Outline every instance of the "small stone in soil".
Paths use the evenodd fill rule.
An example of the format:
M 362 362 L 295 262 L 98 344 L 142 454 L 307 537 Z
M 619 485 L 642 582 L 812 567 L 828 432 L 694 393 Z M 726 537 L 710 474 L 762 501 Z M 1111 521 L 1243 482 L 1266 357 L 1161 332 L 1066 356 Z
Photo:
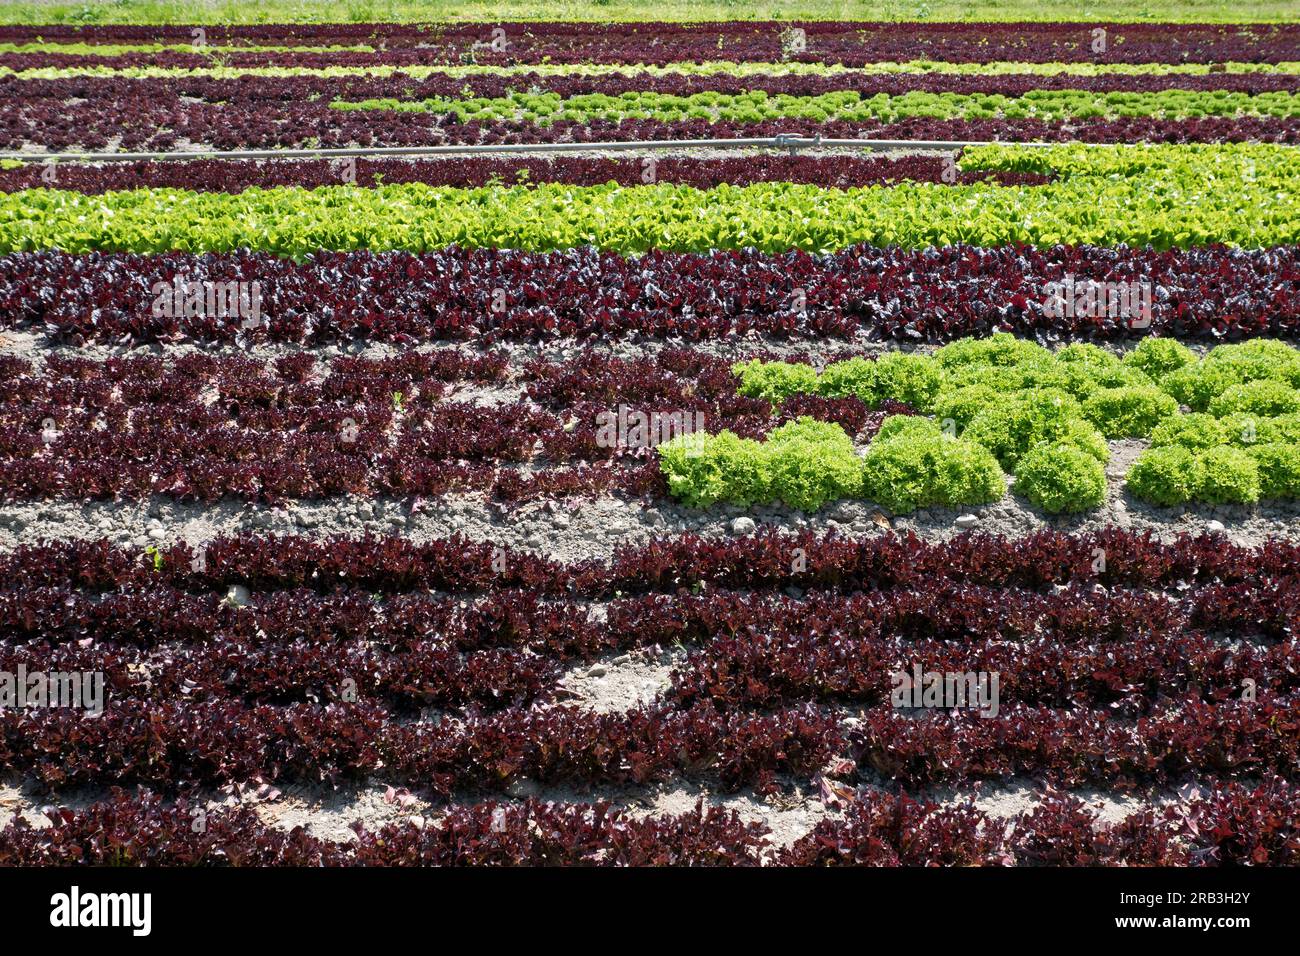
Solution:
M 957 517 L 954 522 L 957 527 L 961 529 L 969 529 L 975 527 L 978 522 L 978 518 L 974 515 L 968 514 L 964 514 Z
M 733 534 L 742 535 L 753 533 L 756 529 L 756 525 L 752 518 L 742 516 L 735 519 L 732 523 L 732 529 Z

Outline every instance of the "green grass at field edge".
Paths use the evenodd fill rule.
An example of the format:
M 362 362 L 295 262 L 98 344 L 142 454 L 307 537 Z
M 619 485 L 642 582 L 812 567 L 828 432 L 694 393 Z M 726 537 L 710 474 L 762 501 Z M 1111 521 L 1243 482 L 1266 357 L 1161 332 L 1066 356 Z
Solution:
M 265 0 L 256 4 L 219 0 L 108 0 L 104 2 L 67 2 L 63 0 L 8 0 L 0 5 L 0 25 L 214 24 L 436 22 L 469 21 L 573 21 L 596 22 L 768 20 L 862 20 L 927 22 L 972 21 L 986 22 L 1059 21 L 1270 23 L 1295 22 L 1298 17 L 1294 0 L 1264 0 L 1235 4 L 1214 0 L 1095 0 L 1081 3 L 1056 0 L 893 0 L 875 3 L 840 0 L 769 0 L 755 3 L 744 0 L 655 0 L 649 4 L 623 0 L 580 0 L 545 4 L 530 0 L 467 0 L 463 2 L 400 0 Z

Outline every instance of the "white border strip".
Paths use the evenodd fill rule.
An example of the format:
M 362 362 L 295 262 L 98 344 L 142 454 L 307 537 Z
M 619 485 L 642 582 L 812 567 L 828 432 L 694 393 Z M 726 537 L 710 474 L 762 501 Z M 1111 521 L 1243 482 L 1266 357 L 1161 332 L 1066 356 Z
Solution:
M 888 150 L 953 151 L 968 147 L 997 145 L 1047 147 L 1062 144 L 1049 142 L 929 141 L 810 138 L 792 134 L 780 134 L 773 137 L 681 140 L 625 141 L 580 143 L 495 144 L 485 145 L 287 149 L 175 152 L 0 153 L 0 161 L 16 161 L 28 163 L 93 163 L 151 161 L 185 161 L 211 159 L 251 160 L 352 157 L 426 157 L 482 154 L 591 152 L 699 148 L 768 148 L 788 149 L 792 156 L 802 149 L 829 148 L 859 148 L 871 151 Z

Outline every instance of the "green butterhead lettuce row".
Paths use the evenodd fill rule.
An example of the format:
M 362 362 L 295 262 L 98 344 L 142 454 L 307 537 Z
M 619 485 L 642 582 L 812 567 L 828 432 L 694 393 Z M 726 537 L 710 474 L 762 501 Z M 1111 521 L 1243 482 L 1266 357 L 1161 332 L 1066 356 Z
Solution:
M 90 76 L 130 79 L 199 76 L 214 78 L 316 76 L 336 77 L 365 76 L 392 77 L 395 82 L 424 79 L 430 76 L 472 77 L 485 75 L 602 76 L 615 74 L 654 77 L 670 75 L 708 76 L 809 76 L 851 78 L 862 76 L 934 73 L 957 75 L 1112 76 L 1205 76 L 1211 73 L 1288 75 L 1300 73 L 1300 60 L 1271 63 L 1125 63 L 1004 61 L 960 62 L 925 60 L 881 61 L 855 66 L 797 61 L 736 61 L 722 60 L 652 64 L 549 63 L 526 64 L 370 64 L 355 66 L 222 66 L 225 53 L 251 49 L 210 44 L 205 50 L 214 65 L 194 68 L 159 66 L 55 66 L 18 69 L 0 66 L 0 76 L 10 75 L 20 79 L 61 79 Z M 42 43 L 45 52 L 78 55 L 97 54 L 104 44 Z M 112 44 L 115 52 L 158 52 L 149 44 Z M 294 47 L 305 52 L 316 48 Z M 0 53 L 18 51 L 0 48 Z
M 117 67 L 102 65 L 25 68 L 0 67 L 0 75 L 25 80 L 43 80 L 94 77 L 137 79 L 192 77 L 231 79 L 243 77 L 391 77 L 395 84 L 434 76 L 469 77 L 488 75 L 594 76 L 619 75 L 656 77 L 670 75 L 707 76 L 827 76 L 851 79 L 858 76 L 938 73 L 958 75 L 1125 76 L 1171 75 L 1204 76 L 1210 73 L 1291 75 L 1300 73 L 1300 61 L 1286 61 L 1275 64 L 1230 62 L 1221 64 L 1124 63 L 991 61 L 986 63 L 915 60 L 877 62 L 855 67 L 798 61 L 778 62 L 747 61 L 674 62 L 660 65 L 602 64 L 461 64 L 329 66 L 220 66 L 223 53 L 235 49 L 211 44 L 206 50 L 214 61 L 211 66 L 189 68 L 158 66 Z M 97 44 L 62 44 L 55 52 L 86 55 L 96 53 Z
M 1263 488 L 1258 460 L 1247 451 L 1229 446 L 1217 446 L 1193 450 L 1178 446 L 1150 448 L 1140 456 L 1131 468 L 1127 477 L 1128 489 L 1137 498 L 1162 506 L 1181 505 L 1195 500 L 1215 504 L 1252 504 L 1260 500 Z M 1270 488 L 1285 479 L 1279 469 Z
M 736 369 L 744 381 L 742 394 L 778 401 L 800 392 L 830 397 L 857 397 L 872 408 L 889 398 L 912 405 L 920 410 L 928 411 L 940 387 L 943 373 L 926 357 L 897 352 L 892 352 L 875 361 L 857 358 L 833 364 L 819 377 L 811 367 L 799 364 L 751 362 Z
M 887 399 L 905 401 L 931 417 L 901 416 L 887 417 L 866 456 L 863 492 L 869 498 L 900 512 L 932 504 L 977 504 L 993 492 L 989 473 L 976 464 L 961 468 L 951 462 L 977 463 L 976 447 L 1016 478 L 1014 490 L 1048 513 L 1084 511 L 1104 501 L 1108 439 L 1150 438 L 1151 447 L 1138 458 L 1128 476 L 1128 490 L 1136 497 L 1162 506 L 1194 502 L 1250 504 L 1262 499 L 1300 497 L 1300 352 L 1281 342 L 1266 339 L 1216 347 L 1200 359 L 1190 350 L 1170 340 L 1148 339 L 1121 357 L 1092 344 L 1076 343 L 1055 351 L 1001 332 L 986 338 L 957 340 L 929 355 L 890 352 L 877 361 L 856 357 L 817 369 L 796 363 L 751 361 L 735 365 L 740 392 L 778 404 L 797 394 L 858 398 L 874 409 Z
M 592 0 L 545 4 L 532 0 L 370 0 L 361 3 L 314 0 L 264 0 L 256 5 L 228 0 L 121 0 L 93 4 L 83 0 L 43 0 L 39 3 L 0 6 L 0 24 L 40 27 L 52 24 L 81 26 L 123 24 L 156 26 L 375 23 L 403 23 L 430 27 L 463 23 L 640 23 L 648 31 L 660 23 L 696 23 L 702 25 L 730 20 L 839 21 L 848 29 L 857 26 L 844 18 L 854 13 L 887 23 L 983 23 L 990 34 L 1008 24 L 1078 21 L 1114 24 L 1155 23 L 1176 31 L 1178 24 L 1282 24 L 1294 20 L 1294 8 L 1281 0 L 1260 0 L 1232 5 L 1191 0 L 1159 0 L 1139 5 L 1111 0 L 1095 0 L 1084 7 L 1059 0 L 938 0 L 920 5 L 883 4 L 869 10 L 855 8 L 838 0 L 787 0 L 741 6 L 729 0 L 656 0 L 634 3 L 629 0 Z
M 1213 176 L 1216 170 L 1223 172 L 1232 171 L 1246 181 L 1258 176 L 1288 178 L 1296 177 L 1297 150 L 1293 146 L 1252 143 L 1099 145 L 1074 142 L 1031 148 L 1010 144 L 998 144 L 968 147 L 961 154 L 961 167 L 965 170 L 1033 172 L 1071 177 L 1106 177 L 1115 184 L 1115 177 L 1141 176 L 1159 169 L 1177 176 Z
M 1300 115 L 1300 95 L 1287 92 L 1251 94 L 1223 91 L 1198 91 L 1171 89 L 1154 92 L 1120 92 L 1096 93 L 1079 90 L 1032 90 L 1019 97 L 990 94 L 934 93 L 915 91 L 895 96 L 882 94 L 866 97 L 851 89 L 815 95 L 770 94 L 762 90 L 731 94 L 709 91 L 686 95 L 631 91 L 620 95 L 586 94 L 563 97 L 558 93 L 516 91 L 501 97 L 432 98 L 420 100 L 382 98 L 330 103 L 334 109 L 358 111 L 428 112 L 455 116 L 460 123 L 518 121 L 548 125 L 557 121 L 587 122 L 650 119 L 671 122 L 693 119 L 747 123 L 781 118 L 855 122 L 895 122 L 913 118 L 978 120 L 1035 118 L 1050 121 L 1074 119 L 1148 117 L 1179 119 L 1207 117 L 1268 116 L 1287 118 Z
M 660 446 L 661 465 L 671 493 L 691 506 L 705 506 L 720 501 L 749 505 L 779 500 L 795 508 L 812 511 L 828 501 L 859 496 L 862 486 L 862 464 L 855 452 L 851 439 L 840 426 L 805 417 L 777 428 L 762 442 L 741 438 L 727 430 L 711 436 L 698 432 L 680 436 Z
M 1300 163 L 1296 147 L 1254 144 L 1118 147 L 1074 145 L 1034 148 L 1002 146 L 967 150 L 961 166 L 973 169 L 1028 168 L 1057 172 L 1057 180 L 1034 188 L 1003 186 L 988 182 L 954 185 L 909 182 L 841 190 L 802 184 L 768 182 L 703 190 L 670 184 L 575 187 L 555 183 L 459 189 L 412 183 L 365 188 L 356 186 L 251 188 L 236 194 L 148 188 L 92 195 L 35 188 L 0 196 L 0 250 L 126 251 L 130 252 L 263 250 L 298 257 L 321 250 L 426 250 L 454 245 L 549 250 L 590 245 L 625 253 L 751 248 L 767 251 L 831 251 L 859 243 L 916 247 L 964 242 L 980 245 L 1083 243 L 1149 245 L 1161 249 L 1219 242 L 1256 248 L 1300 242 Z
M 932 505 L 979 504 L 999 499 L 1006 491 L 1006 479 L 994 458 L 984 447 L 946 435 L 930 419 L 908 416 L 892 416 L 865 456 L 859 458 L 849 437 L 840 426 L 804 417 L 773 430 L 763 442 L 740 438 L 727 430 L 711 436 L 700 433 L 680 436 L 660 446 L 661 466 L 672 494 L 691 506 L 705 506 L 720 501 L 745 505 L 778 501 L 805 511 L 813 511 L 830 501 L 865 496 L 899 512 Z
M 1142 453 L 1129 471 L 1128 488 L 1135 497 L 1163 505 L 1175 505 L 1197 500 L 1212 503 L 1251 503 L 1260 500 L 1300 498 L 1300 413 L 1293 412 L 1272 417 L 1240 411 L 1220 417 L 1207 413 L 1180 414 L 1169 418 L 1152 432 L 1152 447 Z M 1261 380 L 1270 385 L 1281 384 Z
M 1229 392 L 1235 386 L 1264 381 L 1276 382 L 1292 388 L 1300 387 L 1300 353 L 1283 343 L 1271 340 L 1253 340 L 1242 344 L 1218 346 L 1210 351 L 1202 361 L 1181 368 L 1160 379 L 1161 388 L 1195 411 L 1206 411 L 1215 400 L 1228 393 L 1229 397 L 1220 407 L 1239 401 L 1248 406 L 1252 400 L 1268 404 L 1267 393 L 1243 392 Z
M 1184 366 L 1160 379 L 1163 389 L 1194 411 L 1207 411 L 1215 401 L 1219 400 L 1220 415 L 1236 410 L 1249 411 L 1254 406 L 1265 408 L 1280 404 L 1282 408 L 1288 404 L 1281 391 L 1265 386 L 1243 390 L 1234 387 L 1259 382 L 1274 382 L 1293 389 L 1300 385 L 1300 354 L 1283 343 L 1270 340 L 1254 340 L 1241 344 L 1215 347 L 1201 362 Z
M 1169 418 L 1152 431 L 1151 447 L 1178 446 L 1193 450 L 1224 445 L 1247 448 L 1262 444 L 1281 443 L 1300 443 L 1300 414 L 1293 413 L 1274 417 L 1268 417 L 1245 413 L 1236 413 L 1219 418 L 1209 413 L 1187 413 Z

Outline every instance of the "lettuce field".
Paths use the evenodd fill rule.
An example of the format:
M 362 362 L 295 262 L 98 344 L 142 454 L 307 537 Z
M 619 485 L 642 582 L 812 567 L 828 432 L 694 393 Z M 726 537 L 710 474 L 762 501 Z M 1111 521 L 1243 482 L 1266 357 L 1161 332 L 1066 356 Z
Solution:
M 1300 858 L 1300 24 L 742 22 L 0 25 L 0 810 L 0 864 L 14 866 L 1295 866 Z

